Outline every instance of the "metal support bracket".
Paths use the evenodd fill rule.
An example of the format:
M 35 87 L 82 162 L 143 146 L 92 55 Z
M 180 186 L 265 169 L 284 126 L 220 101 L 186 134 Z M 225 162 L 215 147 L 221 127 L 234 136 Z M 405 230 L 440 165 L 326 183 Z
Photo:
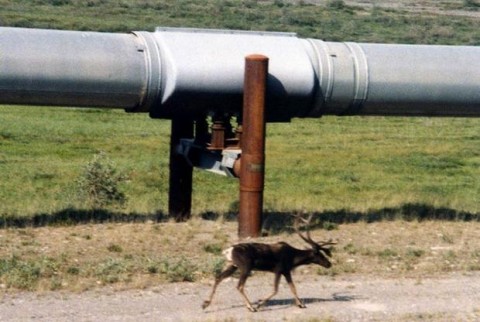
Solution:
M 172 121 L 172 132 L 170 174 L 170 188 L 169 213 L 174 215 L 177 221 L 190 217 L 192 185 L 192 168 L 197 167 L 224 176 L 240 178 L 239 212 L 238 217 L 238 234 L 240 238 L 255 237 L 260 236 L 262 223 L 265 159 L 265 130 L 266 126 L 265 117 L 266 93 L 268 74 L 268 57 L 260 55 L 250 55 L 245 58 L 245 65 L 243 109 L 237 128 L 233 134 L 228 118 L 224 115 L 214 115 L 210 134 L 205 118 L 194 121 L 186 121 L 177 119 Z M 195 135 L 193 128 L 195 123 Z
M 239 158 L 241 153 L 241 149 L 210 150 L 201 145 L 196 143 L 195 139 L 182 139 L 176 148 L 176 153 L 183 156 L 190 166 L 195 167 L 220 175 L 230 177 L 236 177 L 234 170 L 234 164 Z

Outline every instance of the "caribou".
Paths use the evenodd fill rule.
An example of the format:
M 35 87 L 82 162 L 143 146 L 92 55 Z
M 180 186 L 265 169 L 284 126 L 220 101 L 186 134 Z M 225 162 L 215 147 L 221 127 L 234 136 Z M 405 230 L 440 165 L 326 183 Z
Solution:
M 267 301 L 277 294 L 280 280 L 282 275 L 284 276 L 294 297 L 296 305 L 301 308 L 306 308 L 305 304 L 299 299 L 291 274 L 292 270 L 299 266 L 311 264 L 316 264 L 327 268 L 331 268 L 331 263 L 328 258 L 332 256 L 330 246 L 337 243 L 330 241 L 315 242 L 310 235 L 309 225 L 312 218 L 311 214 L 308 219 L 303 218 L 297 214 L 294 221 L 294 228 L 297 233 L 311 248 L 303 250 L 293 247 L 285 242 L 280 242 L 272 244 L 259 243 L 253 242 L 236 244 L 227 249 L 223 253 L 227 260 L 227 265 L 225 269 L 216 276 L 212 291 L 208 299 L 203 302 L 202 307 L 204 309 L 208 307 L 211 303 L 218 285 L 225 279 L 231 276 L 238 270 L 240 275 L 237 288 L 244 300 L 246 306 L 250 311 L 255 312 L 261 308 Z M 275 274 L 274 281 L 274 289 L 272 293 L 263 299 L 254 307 L 244 292 L 245 283 L 250 274 L 254 270 L 271 272 Z M 306 225 L 306 237 L 300 232 L 299 225 L 299 221 L 303 221 Z

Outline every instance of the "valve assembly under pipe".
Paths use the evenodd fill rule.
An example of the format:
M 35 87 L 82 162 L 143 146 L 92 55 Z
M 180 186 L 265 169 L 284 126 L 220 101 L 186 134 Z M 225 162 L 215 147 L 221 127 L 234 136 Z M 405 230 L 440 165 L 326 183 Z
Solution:
M 372 44 L 347 42 L 329 42 L 313 39 L 302 39 L 290 33 L 253 32 L 218 30 L 159 28 L 154 32 L 108 33 L 0 27 L 0 104 L 46 105 L 121 108 L 134 112 L 149 112 L 152 117 L 169 119 L 179 116 L 195 117 L 218 111 L 237 115 L 242 108 L 244 57 L 254 53 L 269 56 L 269 73 L 267 83 L 267 102 L 266 121 L 287 121 L 294 117 L 318 117 L 326 115 L 471 116 L 480 117 L 480 46 Z

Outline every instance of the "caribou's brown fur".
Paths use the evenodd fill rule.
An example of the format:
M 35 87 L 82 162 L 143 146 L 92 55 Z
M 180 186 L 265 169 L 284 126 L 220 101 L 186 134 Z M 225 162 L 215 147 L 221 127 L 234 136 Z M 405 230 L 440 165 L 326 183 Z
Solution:
M 308 230 L 306 237 L 301 234 L 298 228 L 298 220 L 303 220 L 307 225 L 310 221 L 312 217 L 311 215 L 308 220 L 304 220 L 297 216 L 295 223 L 295 229 L 301 238 L 311 246 L 311 249 L 303 250 L 295 248 L 284 242 L 272 244 L 256 243 L 245 243 L 237 244 L 224 251 L 229 265 L 220 273 L 216 277 L 213 289 L 208 300 L 205 300 L 202 306 L 204 309 L 210 305 L 218 285 L 221 281 L 230 276 L 238 269 L 240 273 L 240 277 L 237 287 L 244 300 L 247 307 L 250 311 L 255 312 L 277 293 L 281 276 L 284 276 L 294 296 L 296 305 L 303 309 L 305 306 L 299 298 L 291 276 L 291 271 L 298 266 L 310 264 L 317 264 L 327 268 L 332 267 L 328 257 L 331 257 L 331 249 L 324 246 L 336 244 L 330 241 L 317 243 L 313 241 Z M 274 290 L 270 295 L 260 301 L 254 309 L 244 290 L 245 283 L 252 270 L 267 271 L 274 273 Z

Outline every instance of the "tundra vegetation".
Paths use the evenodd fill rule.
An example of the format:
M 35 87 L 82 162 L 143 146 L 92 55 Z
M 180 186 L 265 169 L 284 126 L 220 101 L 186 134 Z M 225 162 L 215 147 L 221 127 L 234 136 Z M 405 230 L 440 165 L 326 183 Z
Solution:
M 224 266 L 220 250 L 236 242 L 235 212 L 238 207 L 238 181 L 194 170 L 193 220 L 174 225 L 167 215 L 169 121 L 150 120 L 145 114 L 128 114 L 118 110 L 76 109 L 0 106 L 0 291 L 65 289 L 79 291 L 107 284 L 120 288 L 143 287 L 160 282 L 208 280 Z M 291 214 L 299 210 L 314 214 L 311 234 L 314 240 L 332 239 L 342 241 L 334 249 L 335 263 L 331 269 L 313 268 L 299 269 L 297 274 L 317 274 L 334 278 L 340 274 L 370 274 L 389 277 L 408 276 L 417 278 L 454 271 L 468 272 L 480 270 L 480 239 L 478 235 L 480 206 L 480 119 L 442 118 L 329 117 L 294 121 L 288 124 L 268 124 L 265 205 L 265 242 L 285 241 L 298 247 L 303 246 L 292 232 Z M 274 1 L 232 0 L 178 1 L 146 0 L 123 1 L 103 0 L 0 0 L 0 25 L 7 26 L 108 31 L 153 30 L 157 25 L 297 32 L 301 36 L 337 41 L 344 40 L 370 42 L 480 45 L 480 21 L 475 14 L 479 5 L 474 1 L 432 2 L 433 9 L 352 5 L 347 1 Z M 106 199 L 96 200 L 96 194 L 88 195 L 85 182 L 89 175 L 103 179 L 115 193 Z

